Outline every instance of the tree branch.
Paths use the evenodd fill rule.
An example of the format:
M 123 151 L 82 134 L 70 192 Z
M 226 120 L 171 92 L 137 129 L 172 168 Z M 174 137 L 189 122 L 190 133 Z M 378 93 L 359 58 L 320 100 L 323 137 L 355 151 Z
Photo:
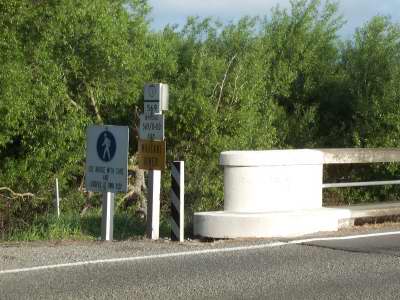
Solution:
M 219 86 L 219 82 L 218 84 L 217 82 L 214 88 L 210 97 L 212 99 L 214 96 L 218 86 Z
M 229 62 L 225 73 L 221 84 L 220 87 L 220 91 L 218 101 L 216 107 L 216 112 L 218 111 L 220 103 L 222 98 L 223 92 L 223 90 L 228 73 L 231 66 L 234 60 L 237 56 L 237 54 L 235 54 L 230 60 Z
M 89 99 L 90 97 L 92 107 L 93 107 L 95 114 L 99 123 L 103 123 L 103 121 L 98 108 L 93 92 L 93 89 L 89 87 L 88 86 Z
M 68 96 L 68 98 L 70 102 L 75 108 L 79 110 L 83 110 L 82 107 L 73 100 L 72 101 L 71 97 Z
M 11 195 L 13 199 L 18 198 L 33 197 L 37 197 L 34 194 L 30 193 L 17 193 L 15 192 L 11 189 L 7 187 L 0 187 L 0 192 L 5 191 L 9 192 Z
M 235 78 L 234 85 L 233 98 L 234 102 L 238 102 L 237 89 L 237 84 L 239 77 L 242 67 L 243 66 L 239 65 L 239 69 L 237 73 Z M 239 89 L 240 89 L 240 91 L 243 86 L 242 84 Z

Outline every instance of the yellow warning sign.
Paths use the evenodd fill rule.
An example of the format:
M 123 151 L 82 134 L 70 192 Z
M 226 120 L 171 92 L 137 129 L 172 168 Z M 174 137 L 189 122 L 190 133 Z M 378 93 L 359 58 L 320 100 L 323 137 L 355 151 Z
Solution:
M 165 170 L 166 159 L 165 155 L 166 151 L 166 145 L 165 141 L 139 140 L 138 149 L 139 168 L 149 170 Z

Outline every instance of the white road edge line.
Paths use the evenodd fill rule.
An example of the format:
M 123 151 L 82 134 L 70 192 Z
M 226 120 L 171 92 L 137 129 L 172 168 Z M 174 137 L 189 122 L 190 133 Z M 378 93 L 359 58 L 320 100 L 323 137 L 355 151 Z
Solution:
M 395 235 L 400 234 L 400 231 L 394 231 L 392 232 L 383 232 L 379 233 L 363 234 L 359 235 L 343 236 L 320 238 L 315 238 L 305 239 L 295 240 L 287 242 L 287 244 L 300 244 L 312 242 L 321 241 L 343 240 L 357 239 L 371 237 L 377 237 L 382 236 Z
M 6 270 L 0 271 L 0 275 L 5 274 L 27 272 L 32 271 L 54 269 L 58 268 L 79 266 L 96 264 L 120 262 L 135 261 L 155 259 L 176 257 L 180 256 L 197 255 L 203 254 L 218 253 L 238 251 L 260 249 L 281 246 L 288 244 L 284 242 L 276 242 L 274 243 L 263 244 L 257 245 L 227 248 L 209 249 L 190 251 L 171 253 L 151 255 L 147 256 L 129 257 L 106 259 L 98 260 L 86 261 L 71 263 L 60 264 L 40 266 L 27 268 L 15 269 Z
M 226 248 L 209 249 L 162 254 L 152 255 L 147 256 L 129 257 L 106 259 L 86 261 L 70 263 L 59 264 L 40 266 L 25 268 L 5 270 L 0 270 L 0 275 L 26 272 L 62 268 L 98 264 L 122 262 L 136 261 L 165 258 L 194 255 L 240 251 L 260 249 L 277 247 L 295 244 L 300 244 L 319 241 L 346 240 L 380 236 L 384 236 L 400 234 L 400 231 L 396 231 L 392 232 L 376 233 L 371 234 L 347 236 L 303 239 L 295 240 L 285 242 L 275 242 L 264 244 Z

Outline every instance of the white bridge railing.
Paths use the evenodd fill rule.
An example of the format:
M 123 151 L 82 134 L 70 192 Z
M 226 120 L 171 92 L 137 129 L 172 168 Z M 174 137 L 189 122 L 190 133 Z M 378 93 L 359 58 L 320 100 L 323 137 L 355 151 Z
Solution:
M 320 149 L 324 154 L 324 164 L 344 164 L 367 163 L 399 162 L 400 162 L 400 149 L 386 149 L 360 148 L 358 149 Z M 332 188 L 355 187 L 371 186 L 390 185 L 396 185 L 400 184 L 400 180 L 386 180 L 382 181 L 351 182 L 329 183 L 323 183 L 321 188 Z

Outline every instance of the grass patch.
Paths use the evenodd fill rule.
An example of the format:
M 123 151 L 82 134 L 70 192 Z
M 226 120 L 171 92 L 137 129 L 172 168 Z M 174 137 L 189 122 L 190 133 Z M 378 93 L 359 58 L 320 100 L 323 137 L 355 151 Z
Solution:
M 5 236 L 5 240 L 12 241 L 26 241 L 49 240 L 91 240 L 96 239 L 92 236 L 84 233 L 82 229 L 82 220 L 78 214 L 71 213 L 60 216 L 60 218 L 54 215 L 48 215 L 36 218 L 30 226 L 25 226 L 22 228 L 11 228 Z
M 55 215 L 51 214 L 41 217 L 36 218 L 30 226 L 26 226 L 22 228 L 13 228 L 3 235 L 5 241 L 19 241 L 60 240 L 100 240 L 101 236 L 101 211 L 97 210 L 93 210 L 81 217 L 78 213 L 72 213 L 62 214 L 59 218 Z M 144 221 L 130 214 L 123 212 L 119 212 L 114 215 L 114 240 L 124 240 L 132 238 L 140 238 L 145 236 L 146 225 Z M 160 237 L 170 237 L 170 226 L 166 219 L 160 219 Z

